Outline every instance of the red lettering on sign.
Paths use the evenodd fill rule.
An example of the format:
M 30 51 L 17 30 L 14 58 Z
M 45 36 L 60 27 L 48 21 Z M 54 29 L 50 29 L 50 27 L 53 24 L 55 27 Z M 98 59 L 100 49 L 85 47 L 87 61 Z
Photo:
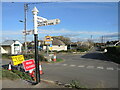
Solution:
M 33 59 L 29 59 L 31 60 L 27 60 L 23 62 L 23 64 L 25 71 L 28 71 L 32 69 L 35 69 L 35 64 Z

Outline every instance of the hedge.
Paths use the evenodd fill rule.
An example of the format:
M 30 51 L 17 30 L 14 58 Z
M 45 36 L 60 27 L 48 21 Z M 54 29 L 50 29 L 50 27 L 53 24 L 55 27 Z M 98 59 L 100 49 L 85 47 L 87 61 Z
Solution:
M 33 54 L 23 54 L 25 59 L 30 59 L 35 58 L 35 55 Z M 38 60 L 41 61 L 47 61 L 47 60 L 42 54 L 38 54 Z
M 33 54 L 21 54 L 24 56 L 25 60 L 30 59 L 31 59 L 35 58 L 35 55 Z M 2 58 L 5 59 L 11 59 L 11 56 L 15 56 L 17 55 L 6 54 L 2 54 Z M 45 57 L 44 59 L 44 57 L 42 54 L 38 54 L 38 60 L 41 61 L 47 61 Z
M 112 47 L 107 47 L 106 50 L 107 48 L 107 53 L 113 54 L 116 55 L 120 55 L 120 46 L 116 46 L 118 47 L 114 46 Z

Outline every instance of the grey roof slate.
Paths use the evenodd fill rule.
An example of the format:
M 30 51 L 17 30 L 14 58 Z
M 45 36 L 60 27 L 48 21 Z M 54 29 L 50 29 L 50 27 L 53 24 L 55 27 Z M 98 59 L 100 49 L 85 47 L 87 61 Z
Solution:
M 3 46 L 9 46 L 13 44 L 14 42 L 14 40 L 7 40 L 2 43 L 0 44 Z
M 58 39 L 56 39 L 54 38 L 52 42 L 53 45 L 64 45 L 66 44 L 62 41 Z

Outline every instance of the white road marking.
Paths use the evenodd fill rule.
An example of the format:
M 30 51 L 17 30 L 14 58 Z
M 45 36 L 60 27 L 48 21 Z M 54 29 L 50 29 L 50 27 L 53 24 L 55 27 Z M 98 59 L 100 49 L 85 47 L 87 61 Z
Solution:
M 71 67 L 75 67 L 77 65 L 70 65 Z
M 63 66 L 67 66 L 67 64 L 62 64 Z
M 84 65 L 80 65 L 77 67 L 86 67 Z
M 101 66 L 98 66 L 100 67 L 96 67 L 99 69 L 105 69 Z
M 114 70 L 113 67 L 108 67 L 105 69 L 110 70 Z
M 85 68 L 92 69 L 95 67 L 93 66 L 88 66 Z

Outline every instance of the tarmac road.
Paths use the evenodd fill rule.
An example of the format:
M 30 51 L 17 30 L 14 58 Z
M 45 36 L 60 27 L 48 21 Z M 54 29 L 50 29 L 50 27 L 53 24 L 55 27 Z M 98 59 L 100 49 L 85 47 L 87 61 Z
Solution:
M 95 51 L 95 49 L 84 55 L 74 54 L 58 54 L 57 57 L 60 58 L 64 59 L 65 61 L 60 63 L 56 63 L 48 64 L 44 63 L 42 64 L 43 72 L 46 74 L 41 75 L 41 78 L 47 79 L 49 80 L 58 81 L 62 83 L 71 83 L 72 80 L 76 80 L 79 81 L 82 86 L 85 86 L 89 88 L 118 88 L 118 72 L 120 69 L 119 67 L 118 69 L 118 64 L 112 62 L 107 59 L 102 53 L 102 52 Z
M 118 88 L 118 72 L 120 69 L 118 66 L 118 64 L 112 62 L 103 55 L 102 52 L 97 51 L 96 52 L 94 48 L 93 50 L 88 53 L 84 55 L 76 54 L 57 54 L 57 58 L 61 58 L 65 60 L 64 62 L 58 63 L 53 63 L 49 64 L 45 63 L 42 63 L 42 67 L 44 74 L 40 76 L 42 77 L 40 78 L 47 80 L 58 81 L 62 83 L 71 83 L 72 80 L 76 80 L 80 82 L 80 85 L 85 86 L 89 88 Z M 9 60 L 4 60 L 3 59 L 2 64 L 8 64 L 9 62 Z

